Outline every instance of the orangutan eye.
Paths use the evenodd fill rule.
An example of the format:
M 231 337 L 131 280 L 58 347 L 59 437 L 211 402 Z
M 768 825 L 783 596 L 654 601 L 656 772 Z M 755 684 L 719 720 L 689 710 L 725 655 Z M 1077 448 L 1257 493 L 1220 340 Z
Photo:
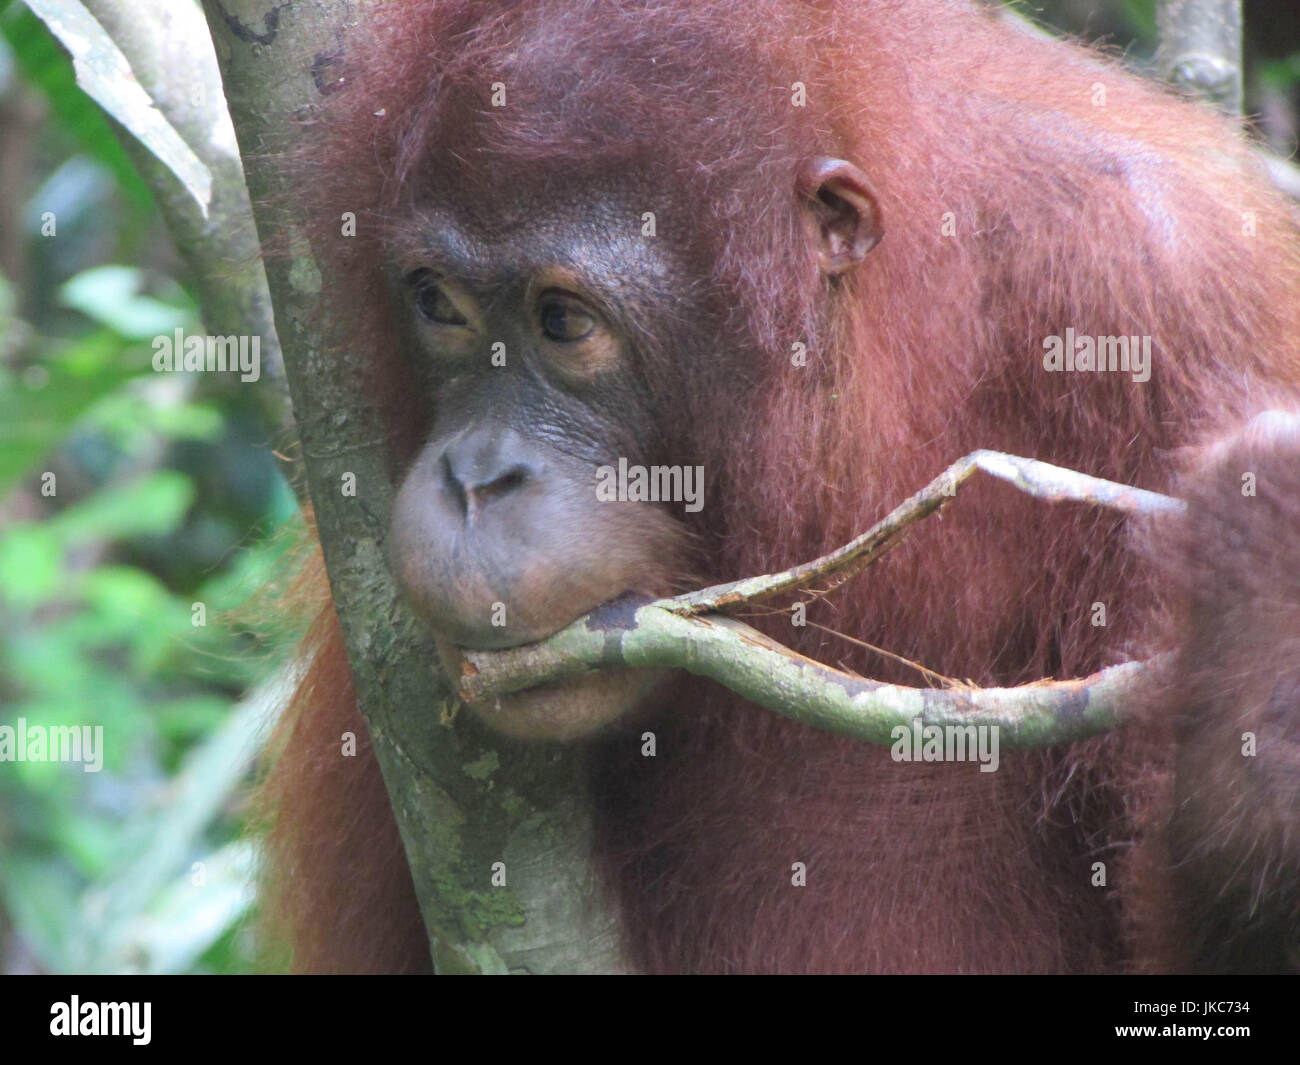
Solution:
M 424 320 L 431 323 L 448 326 L 463 326 L 468 324 L 466 317 L 458 310 L 455 304 L 443 288 L 427 271 L 419 271 L 407 279 L 415 288 L 415 303 L 417 311 Z
M 596 325 L 595 318 L 578 305 L 552 298 L 542 305 L 540 313 L 541 328 L 546 337 L 556 342 L 569 343 L 584 339 L 591 334 Z

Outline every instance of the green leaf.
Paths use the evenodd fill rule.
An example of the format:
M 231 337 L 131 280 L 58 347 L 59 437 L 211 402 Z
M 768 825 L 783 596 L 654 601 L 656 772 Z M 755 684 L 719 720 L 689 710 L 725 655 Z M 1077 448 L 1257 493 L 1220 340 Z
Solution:
M 194 499 L 194 486 L 188 478 L 177 472 L 163 470 L 124 484 L 113 483 L 86 500 L 58 514 L 49 524 L 68 544 L 101 539 L 123 539 L 147 534 L 162 535 L 177 529 Z
M 0 540 L 0 595 L 7 604 L 18 607 L 30 607 L 47 600 L 59 585 L 62 575 L 62 544 L 46 529 L 37 525 L 15 525 L 6 529 Z
M 110 331 L 96 331 L 61 349 L 20 378 L 0 369 L 0 495 L 63 442 L 70 427 L 99 401 L 117 390 L 127 381 L 140 374 L 147 364 L 143 356 L 132 359 L 128 354 L 121 339 Z
M 138 293 L 141 284 L 140 273 L 136 268 L 119 265 L 106 265 L 85 271 L 71 279 L 60 289 L 59 299 L 62 304 L 80 311 L 97 322 L 109 327 L 122 336 L 134 340 L 148 340 L 161 334 L 169 334 L 190 317 L 189 308 L 170 304 Z

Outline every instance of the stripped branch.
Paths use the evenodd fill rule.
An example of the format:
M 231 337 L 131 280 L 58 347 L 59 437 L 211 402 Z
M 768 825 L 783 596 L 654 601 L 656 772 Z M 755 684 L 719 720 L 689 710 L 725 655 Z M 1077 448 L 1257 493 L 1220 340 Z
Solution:
M 809 725 L 875 743 L 889 743 L 892 730 L 919 717 L 926 724 L 998 725 L 1007 748 L 1048 746 L 1108 731 L 1123 722 L 1124 712 L 1153 663 L 1126 663 L 1078 680 L 1040 682 L 1013 688 L 918 688 L 883 684 L 826 666 L 786 648 L 751 627 L 715 612 L 753 603 L 817 582 L 843 583 L 894 547 L 914 523 L 942 508 L 977 470 L 1011 483 L 1025 493 L 1048 502 L 1079 501 L 1141 515 L 1182 511 L 1181 501 L 1030 459 L 983 450 L 962 458 L 866 532 L 834 552 L 779 573 L 747 578 L 659 600 L 624 598 L 605 604 L 544 641 L 503 651 L 464 651 L 460 697 L 484 707 L 507 693 L 609 667 L 678 668 L 716 681 L 751 701 Z

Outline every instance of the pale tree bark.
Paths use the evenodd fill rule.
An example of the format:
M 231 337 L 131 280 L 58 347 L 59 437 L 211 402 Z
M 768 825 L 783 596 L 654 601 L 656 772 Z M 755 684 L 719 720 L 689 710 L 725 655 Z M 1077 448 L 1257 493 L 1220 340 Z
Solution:
M 382 410 L 354 386 L 369 356 L 341 341 L 338 308 L 323 296 L 319 268 L 291 210 L 270 207 L 299 202 L 274 163 L 274 154 L 291 146 L 299 122 L 318 101 L 312 71 L 337 60 L 348 48 L 348 28 L 370 5 L 338 0 L 286 5 L 246 0 L 205 3 L 262 237 L 292 247 L 292 257 L 271 258 L 267 271 L 301 445 L 303 466 L 357 688 L 403 837 L 436 964 L 440 971 L 506 972 L 622 971 L 614 918 L 598 892 L 589 861 L 590 822 L 582 748 L 504 744 L 468 714 L 457 715 L 454 727 L 444 724 L 437 709 L 450 695 L 430 642 L 400 602 L 385 560 L 384 542 L 394 486 L 389 481 Z M 492 884 L 495 863 L 504 863 L 505 887 Z M 346 476 L 355 477 L 355 496 L 341 491 Z
M 1239 117 L 1243 106 L 1242 50 L 1242 16 L 1240 0 L 1158 0 L 1155 8 L 1160 43 L 1156 57 L 1162 75 L 1176 85 L 1204 96 L 1228 113 Z

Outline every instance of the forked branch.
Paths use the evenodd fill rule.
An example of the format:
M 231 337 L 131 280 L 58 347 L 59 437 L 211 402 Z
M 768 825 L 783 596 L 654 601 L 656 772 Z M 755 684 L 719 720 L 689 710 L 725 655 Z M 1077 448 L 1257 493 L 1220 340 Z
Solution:
M 1182 501 L 1031 459 L 981 449 L 959 460 L 866 532 L 834 552 L 778 573 L 752 577 L 658 600 L 619 600 L 603 605 L 546 640 L 503 651 L 466 652 L 459 684 L 461 697 L 482 706 L 507 693 L 597 669 L 614 667 L 677 668 L 715 680 L 751 701 L 809 725 L 876 743 L 890 743 L 892 730 L 920 718 L 924 724 L 998 725 L 1004 748 L 1038 747 L 1072 741 L 1115 728 L 1154 661 L 1125 663 L 1077 680 L 1043 681 L 1012 688 L 922 688 L 885 684 L 826 666 L 777 643 L 748 625 L 718 613 L 817 583 L 839 584 L 877 560 L 905 536 L 910 526 L 945 506 L 977 470 L 1011 483 L 1025 493 L 1048 502 L 1079 501 L 1141 515 L 1182 511 Z

